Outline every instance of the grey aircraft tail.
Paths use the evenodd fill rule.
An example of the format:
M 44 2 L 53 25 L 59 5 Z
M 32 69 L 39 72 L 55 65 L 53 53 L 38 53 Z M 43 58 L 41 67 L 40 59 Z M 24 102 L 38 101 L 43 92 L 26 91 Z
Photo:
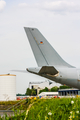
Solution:
M 32 28 L 24 27 L 26 33 L 31 46 L 33 52 L 37 63 L 39 67 L 44 66 L 54 66 L 69 67 L 74 67 L 65 62 L 55 50 L 49 43 L 45 38 L 39 31 L 38 29 L 34 28 Z

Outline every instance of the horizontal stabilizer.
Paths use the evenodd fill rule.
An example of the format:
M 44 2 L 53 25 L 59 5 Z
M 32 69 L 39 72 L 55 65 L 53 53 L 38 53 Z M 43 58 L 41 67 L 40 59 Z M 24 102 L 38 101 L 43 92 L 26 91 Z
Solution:
M 28 73 L 26 70 L 10 70 L 14 72 L 19 72 Z

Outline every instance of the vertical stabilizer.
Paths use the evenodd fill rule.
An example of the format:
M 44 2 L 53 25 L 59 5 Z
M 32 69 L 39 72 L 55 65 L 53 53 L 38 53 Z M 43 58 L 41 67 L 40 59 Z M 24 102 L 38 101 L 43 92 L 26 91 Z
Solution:
M 64 68 L 64 66 L 68 67 L 72 67 L 72 66 L 65 62 L 54 49 L 44 37 L 38 30 L 39 29 L 34 28 L 30 28 L 26 27 L 24 28 L 28 38 L 33 52 L 36 60 L 39 67 L 42 66 L 49 66 L 47 65 L 51 66 L 49 65 L 56 66 L 63 66 Z

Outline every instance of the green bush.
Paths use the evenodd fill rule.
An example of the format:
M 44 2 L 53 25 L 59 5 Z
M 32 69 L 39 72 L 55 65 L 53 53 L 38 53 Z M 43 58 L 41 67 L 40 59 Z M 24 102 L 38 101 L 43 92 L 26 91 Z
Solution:
M 62 86 L 60 86 L 59 89 L 67 89 L 71 88 L 71 87 L 64 85 Z
M 56 86 L 53 87 L 49 90 L 52 92 L 57 92 L 59 88 Z

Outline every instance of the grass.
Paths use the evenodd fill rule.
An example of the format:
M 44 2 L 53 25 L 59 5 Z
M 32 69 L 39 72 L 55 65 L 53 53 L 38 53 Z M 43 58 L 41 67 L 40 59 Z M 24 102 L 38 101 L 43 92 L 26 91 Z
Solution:
M 38 99 L 32 98 L 34 99 L 27 99 L 26 102 L 26 106 L 27 106 L 23 113 L 20 114 L 19 109 L 18 108 L 18 112 L 14 114 L 16 115 L 12 117 L 13 116 L 8 117 L 6 114 L 5 120 L 80 120 L 80 98 L 60 98 L 62 99 L 57 98 L 53 99 L 55 98 L 49 99 L 42 99 L 36 98 Z M 0 118 L 0 120 L 4 120 L 2 119 Z
M 0 101 L 0 110 L 5 110 L 18 103 L 20 101 Z
M 76 120 L 80 120 L 80 112 L 79 114 L 80 108 L 80 99 L 78 98 L 74 99 L 68 98 L 57 99 L 57 98 L 55 99 L 45 99 L 37 100 L 36 104 L 35 102 L 34 104 L 29 111 L 28 116 L 27 114 L 27 119 L 25 120 L 72 120 L 72 119 Z
M 27 99 L 26 100 L 22 100 L 14 101 L 0 101 L 0 110 L 10 110 L 14 109 L 17 110 L 15 109 L 23 110 L 27 110 L 25 109 L 29 106 L 27 105 L 31 103 L 29 101 L 31 100 Z

